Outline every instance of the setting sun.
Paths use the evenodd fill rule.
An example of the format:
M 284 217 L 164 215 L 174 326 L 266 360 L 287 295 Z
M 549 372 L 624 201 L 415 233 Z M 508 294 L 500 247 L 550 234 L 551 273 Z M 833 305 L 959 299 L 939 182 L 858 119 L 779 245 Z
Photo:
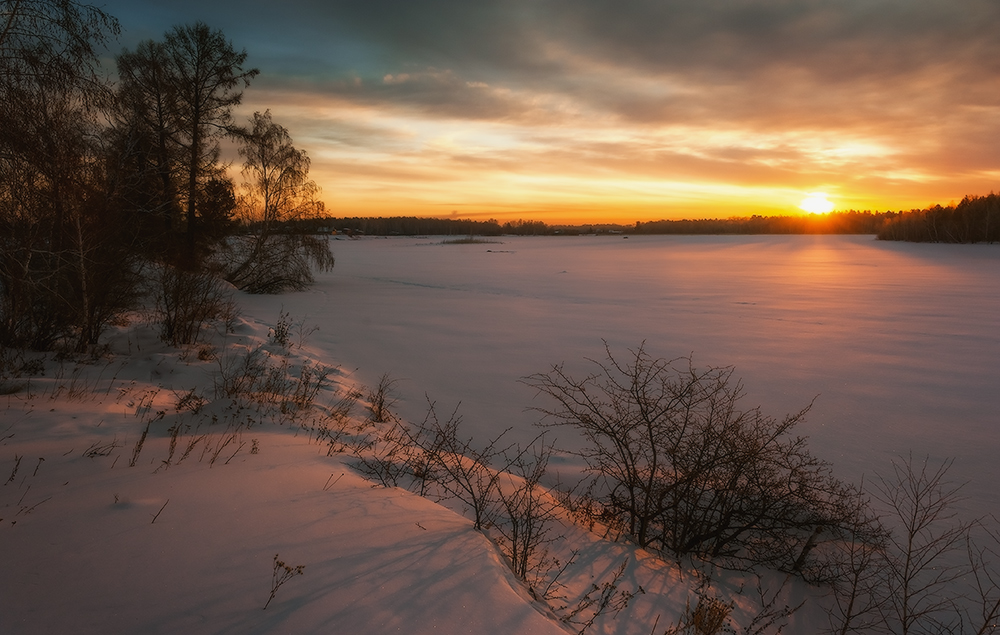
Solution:
M 823 214 L 831 212 L 835 207 L 833 202 L 829 201 L 824 193 L 819 192 L 817 193 L 811 193 L 801 201 L 799 208 L 811 214 Z

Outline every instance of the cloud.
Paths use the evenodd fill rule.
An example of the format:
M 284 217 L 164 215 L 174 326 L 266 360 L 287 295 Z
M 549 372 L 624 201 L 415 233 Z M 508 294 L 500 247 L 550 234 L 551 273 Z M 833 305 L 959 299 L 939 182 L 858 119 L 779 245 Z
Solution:
M 550 177 L 568 189 L 636 182 L 689 182 L 700 187 L 716 186 L 855 190 L 856 199 L 876 203 L 882 195 L 903 204 L 957 188 L 955 196 L 990 189 L 1000 156 L 992 140 L 1000 136 L 995 77 L 1000 75 L 1000 4 L 992 0 L 635 0 L 284 0 L 279 11 L 263 0 L 159 3 L 149 0 L 109 0 L 137 19 L 142 15 L 171 24 L 201 19 L 222 28 L 263 72 L 246 96 L 252 108 L 270 107 L 310 152 L 316 169 L 343 170 L 370 183 L 477 183 L 509 202 L 531 174 Z M 526 188 L 523 197 L 544 195 L 546 188 Z
M 205 2 L 179 0 L 170 15 L 187 22 L 196 17 L 221 22 L 238 46 L 247 46 L 254 63 L 282 78 L 296 77 L 314 82 L 317 90 L 336 90 L 345 77 L 358 76 L 372 87 L 385 77 L 409 87 L 357 94 L 362 99 L 397 99 L 443 108 L 445 116 L 459 116 L 466 107 L 471 118 L 509 114 L 512 103 L 494 93 L 490 107 L 483 95 L 461 90 L 485 85 L 518 93 L 557 95 L 584 111 L 605 112 L 627 120 L 676 122 L 698 118 L 745 121 L 748 116 L 767 125 L 769 121 L 843 120 L 847 111 L 896 119 L 909 113 L 902 103 L 925 102 L 927 108 L 939 108 L 946 102 L 984 104 L 993 99 L 989 78 L 1000 72 L 999 3 L 985 0 L 915 0 L 635 0 L 625 3 L 609 0 L 411 0 L 285 0 L 280 11 L 264 0 Z M 156 9 L 164 20 L 167 9 Z

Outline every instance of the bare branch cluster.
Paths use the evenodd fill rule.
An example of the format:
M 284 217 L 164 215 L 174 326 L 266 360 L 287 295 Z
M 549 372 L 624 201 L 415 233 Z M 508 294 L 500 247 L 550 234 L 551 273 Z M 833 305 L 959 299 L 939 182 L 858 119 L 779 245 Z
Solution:
M 627 362 L 616 359 L 606 345 L 606 361 L 593 361 L 597 371 L 581 378 L 572 377 L 561 365 L 523 380 L 554 401 L 555 407 L 538 409 L 546 416 L 542 424 L 576 429 L 586 442 L 581 452 L 593 477 L 590 490 L 600 506 L 601 521 L 616 526 L 641 547 L 654 547 L 675 555 L 692 554 L 733 564 L 765 565 L 791 571 L 819 573 L 810 557 L 820 535 L 840 532 L 857 502 L 856 492 L 831 476 L 829 465 L 810 455 L 804 438 L 791 435 L 794 428 L 804 417 L 810 407 L 780 420 L 765 415 L 757 408 L 741 409 L 742 384 L 732 378 L 732 368 L 696 369 L 687 358 L 667 360 L 653 358 L 641 347 L 631 353 Z
M 934 466 L 928 457 L 918 461 L 910 456 L 893 463 L 891 472 L 876 479 L 873 487 L 874 503 L 883 514 L 878 520 L 865 520 L 869 524 L 878 523 L 880 532 L 864 531 L 836 546 L 844 565 L 844 574 L 833 585 L 834 603 L 830 612 L 830 632 L 839 634 L 869 632 L 907 635 L 919 633 L 974 633 L 978 635 L 994 632 L 1000 619 L 1000 577 L 997 573 L 997 555 L 998 537 L 983 519 L 962 520 L 955 509 L 961 500 L 961 485 L 952 482 L 946 477 L 953 461 L 945 460 Z

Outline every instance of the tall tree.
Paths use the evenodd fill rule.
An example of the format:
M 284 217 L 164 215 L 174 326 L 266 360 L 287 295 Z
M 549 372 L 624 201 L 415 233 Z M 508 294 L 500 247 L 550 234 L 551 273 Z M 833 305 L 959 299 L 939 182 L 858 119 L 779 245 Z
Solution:
M 184 193 L 186 212 L 186 264 L 193 267 L 200 258 L 199 248 L 198 207 L 201 187 L 219 175 L 219 140 L 232 132 L 232 109 L 242 101 L 242 91 L 259 72 L 256 68 L 245 69 L 246 50 L 237 52 L 221 31 L 199 22 L 193 25 L 179 26 L 166 34 L 162 49 L 163 78 L 169 95 L 170 115 L 176 127 L 175 139 L 182 149 L 184 169 Z
M 59 340 L 75 334 L 78 347 L 94 342 L 105 324 L 107 304 L 127 294 L 108 293 L 95 281 L 108 280 L 108 273 L 125 272 L 119 251 L 105 237 L 122 225 L 108 221 L 108 195 L 100 159 L 102 151 L 95 141 L 100 137 L 100 116 L 110 91 L 98 71 L 98 52 L 118 33 L 118 22 L 98 8 L 68 0 L 17 0 L 0 3 L 0 339 L 3 343 L 46 348 Z
M 181 211 L 178 195 L 178 181 L 182 166 L 177 117 L 176 92 L 166 76 L 165 62 L 166 56 L 163 44 L 149 40 L 139 44 L 135 51 L 123 51 L 116 59 L 119 78 L 114 138 L 117 145 L 123 185 L 130 206 L 151 222 L 143 223 L 147 242 L 162 252 L 172 245 L 171 232 L 179 223 Z

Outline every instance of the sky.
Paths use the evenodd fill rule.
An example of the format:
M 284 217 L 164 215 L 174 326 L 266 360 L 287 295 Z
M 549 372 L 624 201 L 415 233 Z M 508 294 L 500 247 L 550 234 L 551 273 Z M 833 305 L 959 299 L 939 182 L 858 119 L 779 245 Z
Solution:
M 132 49 L 143 39 L 160 39 L 172 26 L 202 21 L 221 30 L 261 73 L 245 93 L 241 116 L 268 109 L 312 159 L 312 174 L 330 213 L 337 216 L 405 215 L 578 223 L 805 213 L 798 206 L 809 197 L 829 200 L 837 210 L 900 210 L 944 204 L 995 190 L 1000 173 L 1000 7 L 995 0 L 356 0 L 172 0 L 97 0 L 97 4 L 120 20 L 123 32 L 116 47 Z

